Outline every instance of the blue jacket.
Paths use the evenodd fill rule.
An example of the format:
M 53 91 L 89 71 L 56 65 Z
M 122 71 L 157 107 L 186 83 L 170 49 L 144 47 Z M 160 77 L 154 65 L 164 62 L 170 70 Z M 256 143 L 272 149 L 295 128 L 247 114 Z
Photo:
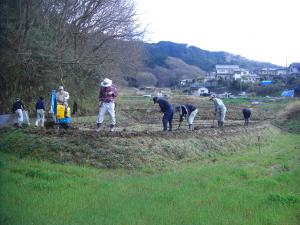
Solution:
M 159 105 L 161 112 L 165 113 L 166 112 L 173 111 L 173 108 L 170 102 L 169 103 L 166 99 L 160 98 L 158 98 L 157 102 Z
M 44 100 L 39 99 L 36 104 L 36 110 L 41 109 L 45 110 L 45 107 Z

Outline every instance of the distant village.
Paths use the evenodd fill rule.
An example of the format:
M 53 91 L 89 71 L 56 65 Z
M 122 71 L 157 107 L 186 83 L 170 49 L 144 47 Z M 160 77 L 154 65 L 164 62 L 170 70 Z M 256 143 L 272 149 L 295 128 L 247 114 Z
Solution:
M 269 85 L 280 81 L 284 84 L 287 80 L 287 79 L 292 77 L 296 78 L 300 78 L 300 63 L 291 63 L 288 67 L 284 68 L 264 68 L 253 71 L 250 71 L 237 65 L 216 65 L 214 71 L 208 73 L 201 79 L 184 79 L 179 81 L 178 88 L 183 89 L 187 91 L 192 95 L 201 96 L 210 95 L 210 92 L 228 94 L 232 94 L 228 92 L 233 90 L 226 84 L 230 84 L 234 83 L 239 86 L 235 92 L 240 92 L 239 95 L 246 94 L 243 87 L 247 87 L 256 85 L 257 86 L 261 85 L 262 86 Z

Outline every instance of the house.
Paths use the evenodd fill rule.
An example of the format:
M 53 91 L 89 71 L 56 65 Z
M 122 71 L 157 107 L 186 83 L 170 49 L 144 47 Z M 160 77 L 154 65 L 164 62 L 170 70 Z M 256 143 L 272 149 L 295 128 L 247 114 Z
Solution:
M 276 76 L 277 74 L 277 69 L 275 68 L 263 68 L 259 71 L 259 75 L 262 76 Z
M 216 78 L 218 79 L 222 78 L 224 80 L 232 80 L 234 74 L 240 74 L 240 67 L 237 65 L 217 65 L 215 66 L 216 72 Z
M 260 81 L 260 76 L 259 76 L 256 74 L 249 74 L 251 73 L 244 75 L 241 76 L 241 82 L 246 83 L 256 83 Z
M 276 71 L 276 75 L 279 76 L 286 76 L 288 73 L 287 69 L 283 68 L 281 69 L 277 69 Z
M 291 75 L 300 75 L 300 63 L 292 63 L 288 68 L 288 73 Z
M 203 87 L 197 88 L 199 87 L 191 87 L 191 90 L 190 91 L 192 95 L 197 96 L 207 96 L 209 94 L 209 90 L 207 88 Z
M 223 78 L 221 79 L 226 80 L 237 80 L 242 79 L 242 76 L 246 76 L 250 74 L 249 70 L 242 68 L 241 68 L 237 65 L 216 65 L 216 75 L 217 79 Z
M 180 80 L 179 83 L 180 86 L 187 86 L 193 82 L 193 79 L 183 79 L 185 80 Z

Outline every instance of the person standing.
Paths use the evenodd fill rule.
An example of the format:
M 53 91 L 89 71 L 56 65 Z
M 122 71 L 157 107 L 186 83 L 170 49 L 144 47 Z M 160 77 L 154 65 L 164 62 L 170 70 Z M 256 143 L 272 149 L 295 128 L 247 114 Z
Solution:
M 244 126 L 248 126 L 249 122 L 249 120 L 251 116 L 252 111 L 251 108 L 244 108 L 242 111 L 244 119 L 245 123 L 244 121 Z
M 99 113 L 97 121 L 97 127 L 96 131 L 99 132 L 101 128 L 101 126 L 104 120 L 104 118 L 106 111 L 108 111 L 110 118 L 110 132 L 114 131 L 116 123 L 115 108 L 115 99 L 118 95 L 116 86 L 112 84 L 112 80 L 105 78 L 101 83 L 100 87 L 99 98 Z
M 168 126 L 167 126 L 169 122 L 169 131 L 172 131 L 173 112 L 173 108 L 170 102 L 167 100 L 163 98 L 154 97 L 153 100 L 154 104 L 158 103 L 160 108 L 160 110 L 163 114 L 162 122 L 163 124 L 163 131 L 167 131 Z
M 35 124 L 36 128 L 37 126 L 38 128 L 39 122 L 41 122 L 41 127 L 44 127 L 45 115 L 45 107 L 44 98 L 42 97 L 40 97 L 36 104 L 36 114 L 37 118 Z
M 180 117 L 179 122 L 180 123 L 178 127 L 179 128 L 184 119 L 184 118 L 188 118 L 187 119 L 189 126 L 189 130 L 193 130 L 194 128 L 193 124 L 194 120 L 195 117 L 198 112 L 198 109 L 194 106 L 190 104 L 185 104 L 176 107 L 176 112 L 178 112 Z
M 16 102 L 14 103 L 12 108 L 12 112 L 16 114 L 17 118 L 17 125 L 19 128 L 22 127 L 23 121 L 23 110 L 25 110 L 25 107 L 23 103 L 20 98 L 16 98 Z
M 59 86 L 58 91 L 56 94 L 56 97 L 57 103 L 65 106 L 65 117 L 67 117 L 68 107 L 69 93 L 66 91 L 65 91 L 63 86 Z
M 223 130 L 225 118 L 227 110 L 227 109 L 222 100 L 218 98 L 217 98 L 214 96 L 213 96 L 209 99 L 214 102 L 214 116 L 217 116 L 218 123 L 218 127 L 222 128 Z

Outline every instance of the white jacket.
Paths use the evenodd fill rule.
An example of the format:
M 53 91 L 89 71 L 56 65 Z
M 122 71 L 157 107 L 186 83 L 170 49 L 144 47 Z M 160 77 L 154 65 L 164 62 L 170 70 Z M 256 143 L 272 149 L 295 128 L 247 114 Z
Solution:
M 225 111 L 227 110 L 222 100 L 218 98 L 214 98 L 213 100 L 214 102 L 214 106 L 215 112 L 220 111 Z
M 61 94 L 61 92 L 57 92 L 56 94 L 56 98 L 59 103 L 67 103 L 69 98 L 69 93 L 65 91 L 64 90 Z

